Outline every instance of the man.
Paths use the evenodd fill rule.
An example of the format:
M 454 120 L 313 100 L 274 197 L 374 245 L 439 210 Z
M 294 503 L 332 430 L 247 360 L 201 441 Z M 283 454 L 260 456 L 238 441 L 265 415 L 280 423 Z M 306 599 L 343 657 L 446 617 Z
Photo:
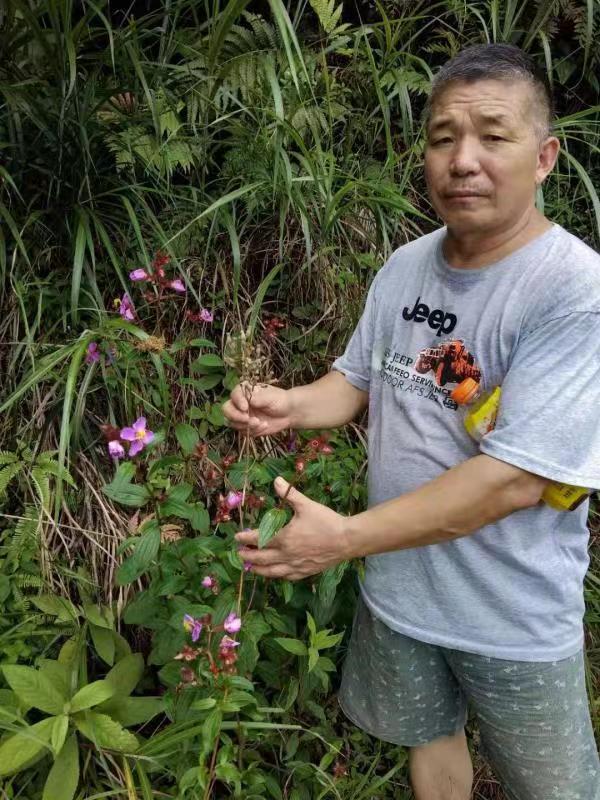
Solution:
M 547 86 L 523 51 L 508 45 L 483 45 L 466 49 L 442 68 L 435 79 L 427 113 L 426 177 L 431 200 L 446 226 L 396 250 L 371 284 L 364 313 L 347 347 L 329 374 L 310 385 L 292 388 L 255 387 L 248 404 L 242 386 L 235 389 L 224 410 L 233 427 L 261 436 L 289 428 L 337 428 L 369 406 L 369 510 L 350 518 L 342 516 L 293 490 L 287 495 L 296 515 L 264 550 L 256 550 L 257 531 L 238 534 L 242 555 L 259 575 L 297 580 L 352 557 L 367 556 L 366 572 L 342 680 L 340 703 L 350 719 L 373 735 L 408 747 L 411 780 L 417 800 L 467 800 L 472 788 L 472 767 L 464 732 L 468 702 L 479 723 L 482 747 L 511 800 L 591 800 L 600 796 L 600 767 L 586 697 L 583 654 L 583 580 L 588 564 L 587 502 L 572 512 L 558 512 L 540 501 L 549 479 L 596 489 L 600 486 L 600 438 L 597 420 L 600 396 L 600 256 L 535 209 L 535 192 L 555 164 L 560 142 L 550 134 L 551 100 Z M 496 427 L 477 445 L 467 434 L 451 392 L 466 375 L 475 376 L 485 389 L 502 385 L 502 400 Z M 280 496 L 289 488 L 280 477 L 274 483 Z

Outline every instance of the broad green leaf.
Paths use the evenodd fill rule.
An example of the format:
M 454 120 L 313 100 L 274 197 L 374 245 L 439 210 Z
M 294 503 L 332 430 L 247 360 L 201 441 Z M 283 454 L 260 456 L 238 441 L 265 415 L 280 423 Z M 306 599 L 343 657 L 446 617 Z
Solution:
M 79 780 L 79 752 L 76 734 L 72 734 L 66 742 L 60 753 L 57 757 L 48 775 L 43 791 L 42 800 L 73 800 Z
M 175 432 L 177 440 L 184 454 L 188 456 L 192 454 L 196 445 L 199 441 L 199 435 L 197 429 L 193 426 L 185 423 L 176 424 Z
M 115 641 L 114 632 L 103 627 L 90 623 L 89 626 L 90 633 L 94 647 L 99 656 L 108 666 L 113 666 L 115 657 Z
M 315 647 L 311 646 L 308 650 L 309 661 L 308 664 L 308 671 L 311 672 L 316 665 L 319 659 L 319 652 Z
M 274 641 L 276 642 L 287 651 L 293 654 L 301 656 L 306 656 L 308 652 L 306 645 L 298 639 L 275 637 Z
M 330 634 L 328 629 L 320 631 L 316 634 L 312 643 L 318 649 L 324 649 L 335 646 L 337 644 L 342 640 L 344 635 L 343 633 L 337 634 Z
M 11 737 L 0 744 L 0 778 L 19 771 L 26 766 L 30 766 L 45 755 L 49 751 L 51 734 L 54 724 L 54 718 L 49 718 L 27 728 Z
M 54 718 L 54 723 L 51 735 L 51 744 L 52 748 L 56 754 L 60 753 L 65 741 L 67 735 L 69 724 L 69 719 L 65 713 Z
M 108 673 L 105 677 L 105 681 L 113 686 L 117 695 L 124 696 L 131 694 L 143 676 L 144 668 L 144 661 L 143 656 L 139 653 L 135 653 L 122 658 Z
M 126 730 L 119 724 L 106 715 L 90 711 L 75 715 L 74 721 L 79 731 L 98 747 L 116 750 L 122 752 L 134 752 L 138 747 L 138 742 L 135 736 Z
M 191 370 L 195 372 L 200 372 L 207 368 L 211 369 L 216 368 L 220 368 L 224 366 L 224 363 L 221 357 L 215 354 L 210 353 L 201 355 L 192 363 Z
M 67 699 L 70 695 L 70 671 L 65 665 L 56 660 L 42 659 L 39 663 L 40 671 L 53 685 L 58 692 Z
M 216 738 L 220 732 L 222 721 L 222 713 L 218 708 L 211 711 L 202 725 L 201 750 L 203 754 L 207 754 L 212 751 Z
M 279 531 L 285 525 L 287 518 L 287 514 L 284 509 L 274 508 L 267 511 L 263 516 L 260 522 L 259 527 L 258 547 L 263 548 Z
M 102 491 L 109 497 L 116 502 L 131 507 L 140 507 L 150 500 L 150 494 L 148 490 L 145 486 L 140 486 L 130 483 L 135 474 L 135 467 L 132 462 L 127 461 L 120 464 L 111 483 L 107 484 L 102 487 Z
M 21 699 L 29 706 L 36 708 L 51 714 L 58 714 L 62 713 L 67 698 L 57 690 L 50 680 L 41 672 L 31 667 L 16 665 L 7 665 L 2 668 L 6 679 L 10 686 L 17 695 Z
M 113 621 L 111 613 L 108 608 L 99 608 L 95 603 L 84 603 L 83 606 L 84 615 L 89 622 L 99 627 L 109 629 L 113 629 Z
M 31 601 L 42 611 L 46 614 L 57 617 L 60 621 L 69 622 L 76 620 L 79 616 L 79 612 L 76 606 L 69 600 L 62 597 L 51 595 L 40 595 L 36 597 L 31 597 Z
M 144 531 L 140 536 L 133 555 L 124 562 L 119 569 L 117 575 L 117 580 L 121 585 L 130 583 L 147 571 L 158 554 L 160 546 L 160 528 L 156 520 L 153 520 L 144 527 Z
M 191 708 L 195 710 L 202 711 L 208 710 L 215 707 L 216 703 L 216 699 L 212 697 L 207 697 L 192 701 Z
M 129 697 L 121 695 L 116 695 L 96 709 L 125 727 L 144 724 L 158 714 L 165 711 L 165 703 L 162 697 L 143 696 L 137 697 Z
M 208 512 L 203 503 L 199 502 L 194 504 L 193 504 L 191 513 L 189 517 L 189 521 L 191 526 L 194 531 L 205 534 L 208 533 L 210 525 L 210 517 Z
M 106 680 L 98 680 L 83 687 L 76 693 L 71 702 L 71 712 L 75 713 L 93 707 L 103 702 L 114 695 L 116 690 L 114 684 Z

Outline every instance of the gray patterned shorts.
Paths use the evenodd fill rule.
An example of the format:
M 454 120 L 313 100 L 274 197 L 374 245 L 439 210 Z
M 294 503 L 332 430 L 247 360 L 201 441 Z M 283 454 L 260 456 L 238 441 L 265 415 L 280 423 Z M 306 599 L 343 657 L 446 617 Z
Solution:
M 583 652 L 561 660 L 550 662 L 525 662 L 491 658 L 420 642 L 392 630 L 372 615 L 360 599 L 344 666 L 339 701 L 346 716 L 360 728 L 380 739 L 409 747 L 427 743 L 441 736 L 452 735 L 464 727 L 469 706 L 478 722 L 482 752 L 494 770 L 509 800 L 598 800 L 600 796 L 600 763 L 591 722 L 586 691 Z

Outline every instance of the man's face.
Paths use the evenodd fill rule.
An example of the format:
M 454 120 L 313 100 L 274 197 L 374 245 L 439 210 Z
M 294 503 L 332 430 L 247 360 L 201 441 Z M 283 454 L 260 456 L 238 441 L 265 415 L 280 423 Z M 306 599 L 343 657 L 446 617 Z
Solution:
M 442 92 L 433 105 L 428 127 L 425 157 L 425 174 L 432 204 L 447 226 L 457 234 L 480 233 L 502 231 L 515 223 L 534 202 L 536 179 L 541 182 L 549 170 L 544 162 L 543 151 L 535 127 L 535 103 L 533 90 L 526 81 L 516 80 L 512 83 L 495 80 L 484 80 L 471 83 L 452 83 Z

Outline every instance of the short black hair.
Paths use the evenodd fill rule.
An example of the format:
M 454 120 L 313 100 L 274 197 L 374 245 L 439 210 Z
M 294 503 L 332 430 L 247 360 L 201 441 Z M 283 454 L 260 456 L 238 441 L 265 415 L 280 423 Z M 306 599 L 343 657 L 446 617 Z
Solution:
M 449 84 L 455 82 L 465 82 L 469 83 L 481 80 L 524 80 L 530 83 L 535 92 L 536 100 L 535 116 L 539 118 L 537 132 L 541 140 L 548 136 L 552 127 L 554 115 L 554 108 L 551 88 L 545 73 L 540 69 L 529 55 L 519 48 L 510 44 L 500 43 L 496 44 L 478 44 L 467 47 L 443 65 L 433 79 L 431 92 L 424 110 L 425 121 L 428 122 L 432 107 L 436 99 Z

